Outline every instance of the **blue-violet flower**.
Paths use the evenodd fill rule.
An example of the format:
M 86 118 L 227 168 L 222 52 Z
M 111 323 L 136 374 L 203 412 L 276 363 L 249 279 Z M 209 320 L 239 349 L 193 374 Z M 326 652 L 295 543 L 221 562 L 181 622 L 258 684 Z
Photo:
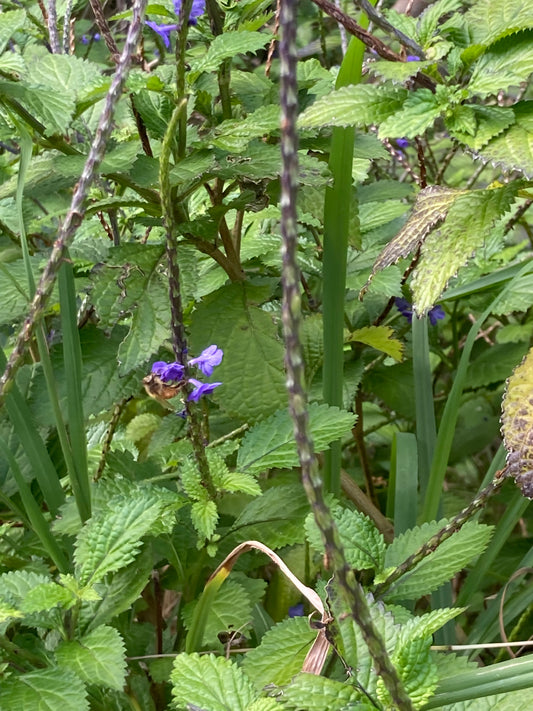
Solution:
M 420 57 L 416 55 L 409 55 L 405 58 L 407 62 L 420 61 Z
M 167 49 L 170 48 L 170 33 L 178 29 L 179 24 L 159 24 L 153 21 L 146 21 L 146 25 L 156 32 L 162 39 Z M 205 0 L 193 0 L 192 6 L 188 20 L 188 25 L 196 25 L 198 19 L 205 11 Z M 177 16 L 179 17 L 181 12 L 182 4 L 181 0 L 174 0 L 174 8 Z
M 156 32 L 162 39 L 166 48 L 170 48 L 170 33 L 173 31 L 178 29 L 178 24 L 159 24 L 153 21 L 146 21 L 146 25 Z
M 221 382 L 209 383 L 203 383 L 193 378 L 189 378 L 188 382 L 194 386 L 193 391 L 189 394 L 188 399 L 190 401 L 199 402 L 200 397 L 213 391 L 214 389 L 222 384 Z
M 212 375 L 214 368 L 221 363 L 223 356 L 223 351 L 216 345 L 211 345 L 205 349 L 199 356 L 188 361 L 188 366 L 196 366 L 204 375 L 208 376 Z M 183 381 L 185 376 L 185 366 L 178 362 L 168 363 L 164 361 L 156 361 L 152 366 L 151 373 L 156 375 L 165 383 L 169 383 Z M 210 393 L 217 387 L 222 384 L 221 382 L 211 383 L 203 383 L 193 378 L 187 378 L 187 382 L 193 386 L 193 389 L 189 395 L 187 400 L 197 402 L 204 395 Z
M 395 298 L 395 304 L 400 312 L 410 323 L 412 322 L 413 312 L 412 306 L 409 301 L 403 298 Z M 428 315 L 431 325 L 435 326 L 437 322 L 445 317 L 445 313 L 443 309 L 440 305 L 438 305 L 429 310 Z
M 202 352 L 199 357 L 189 360 L 189 365 L 196 365 L 204 375 L 208 376 L 212 375 L 214 367 L 221 363 L 224 352 L 215 345 L 211 345 Z
M 409 146 L 409 142 L 407 139 L 403 138 L 400 138 L 396 139 L 396 144 L 400 149 L 404 149 L 408 147 Z

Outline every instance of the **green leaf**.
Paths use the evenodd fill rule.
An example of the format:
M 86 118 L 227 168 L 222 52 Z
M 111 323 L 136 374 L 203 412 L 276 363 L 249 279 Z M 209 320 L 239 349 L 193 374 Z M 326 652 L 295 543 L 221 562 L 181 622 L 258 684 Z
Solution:
M 191 507 L 191 519 L 193 524 L 199 535 L 209 539 L 215 531 L 218 520 L 218 512 L 215 502 L 208 500 L 199 500 L 201 501 L 194 502 Z
M 287 684 L 301 669 L 306 656 L 318 632 L 310 627 L 308 619 L 304 617 L 296 617 L 279 623 L 266 632 L 261 641 L 260 645 L 246 654 L 243 663 L 243 670 L 252 680 L 258 691 L 269 684 L 274 684 L 279 686 Z
M 443 225 L 428 236 L 422 246 L 420 260 L 413 275 L 412 284 L 414 308 L 417 314 L 423 314 L 438 301 L 449 280 L 483 243 L 497 219 L 506 213 L 516 197 L 520 185 L 516 180 L 504 186 L 468 192 L 458 196 L 450 207 Z
M 103 80 L 97 65 L 87 60 L 68 54 L 52 54 L 44 47 L 29 45 L 24 54 L 27 71 L 23 78 L 29 84 L 44 87 L 61 95 L 66 95 L 75 100 L 79 100 L 83 94 L 101 84 Z
M 191 328 L 191 351 L 199 353 L 208 345 L 215 343 L 224 351 L 224 358 L 216 373 L 216 379 L 224 384 L 214 392 L 213 398 L 228 414 L 239 419 L 253 422 L 272 413 L 286 403 L 285 379 L 283 363 L 283 347 L 278 334 L 278 328 L 271 315 L 255 305 L 256 299 L 261 300 L 262 291 L 244 284 L 231 284 L 206 297 L 194 312 Z
M 461 0 L 438 0 L 425 9 L 421 15 L 418 25 L 418 41 L 425 47 L 429 44 L 438 26 L 440 18 L 444 15 L 451 13 L 463 6 Z
M 226 120 L 216 127 L 214 134 L 211 139 L 208 138 L 212 144 L 224 150 L 235 152 L 243 151 L 251 139 L 256 138 L 260 138 L 273 132 L 279 130 L 280 118 L 280 110 L 278 106 L 274 105 L 269 106 L 261 107 L 244 119 L 238 120 Z
M 336 505 L 332 510 L 332 514 L 337 524 L 346 559 L 351 568 L 358 570 L 365 570 L 372 569 L 379 573 L 383 569 L 386 546 L 382 535 L 369 518 L 360 512 L 342 508 Z M 314 516 L 311 514 L 307 517 L 305 526 L 307 539 L 311 546 L 317 551 L 324 552 L 324 547 L 320 532 L 315 522 Z
M 468 369 L 467 380 L 468 386 L 472 388 L 485 387 L 497 383 L 502 383 L 510 376 L 512 371 L 516 364 L 520 362 L 527 352 L 528 344 L 522 341 L 514 344 L 497 344 L 481 353 L 476 359 L 471 361 Z
M 447 608 L 445 609 L 437 609 L 425 614 L 410 618 L 402 627 L 401 634 L 400 647 L 405 644 L 409 644 L 413 640 L 420 637 L 425 638 L 430 638 L 435 632 L 443 627 L 448 622 L 452 620 L 465 610 L 462 608 Z
M 427 89 L 420 89 L 410 94 L 400 109 L 383 121 L 380 125 L 378 134 L 380 138 L 395 137 L 413 138 L 421 134 L 434 123 L 435 119 L 441 114 L 443 107 L 437 95 Z
M 186 708 L 193 705 L 205 711 L 246 711 L 255 698 L 252 682 L 247 678 L 243 671 L 229 660 L 211 654 L 202 656 L 195 654 L 180 654 L 176 657 L 171 678 L 175 708 Z
M 491 0 L 478 0 L 468 11 L 464 17 L 468 23 L 470 32 L 474 43 L 489 45 L 501 38 L 524 29 L 533 28 L 533 7 L 528 0 L 499 0 L 498 4 Z
M 229 471 L 216 480 L 217 487 L 224 491 L 233 492 L 240 492 L 255 496 L 259 496 L 261 493 L 261 489 L 255 478 L 249 474 L 240 472 L 231 472 Z
M 428 61 L 395 62 L 383 60 L 379 60 L 369 65 L 371 72 L 387 80 L 395 82 L 403 83 L 421 71 L 435 63 L 432 60 Z
M 476 62 L 468 88 L 470 92 L 484 96 L 507 90 L 511 86 L 519 86 L 522 82 L 527 81 L 533 70 L 533 54 L 532 31 L 520 35 L 506 38 L 494 45 Z
M 398 671 L 405 690 L 417 709 L 433 695 L 439 680 L 437 666 L 431 654 L 430 647 L 432 642 L 431 637 L 418 637 L 396 650 L 391 660 Z M 378 698 L 386 706 L 391 703 L 390 695 L 381 678 L 378 684 Z
M 25 87 L 23 100 L 29 111 L 33 114 L 41 121 L 45 128 L 45 135 L 48 136 L 54 133 L 66 134 L 68 130 L 75 111 L 75 100 L 70 94 L 52 93 L 48 87 L 34 86 Z
M 86 689 L 84 684 L 78 676 L 66 670 L 52 668 L 27 673 L 20 676 L 9 678 L 0 685 L 0 711 L 51 711 L 89 711 L 89 706 L 86 696 Z
M 515 122 L 515 114 L 512 107 L 471 105 L 457 106 L 455 110 L 467 108 L 474 113 L 475 127 L 473 134 L 467 133 L 457 120 L 457 115 L 455 112 L 452 117 L 446 117 L 445 121 L 448 131 L 458 140 L 477 151 L 487 144 L 490 139 L 500 134 Z
M 59 605 L 68 610 L 77 600 L 75 595 L 70 591 L 64 587 L 54 582 L 41 583 L 27 592 L 21 602 L 21 609 L 27 613 L 39 612 L 49 610 Z
M 508 130 L 494 138 L 482 150 L 482 155 L 496 164 L 501 165 L 507 170 L 521 170 L 528 176 L 533 175 L 533 100 L 516 103 L 513 109 L 515 114 L 516 124 L 511 126 Z
M 232 58 L 239 54 L 249 53 L 254 53 L 270 42 L 271 36 L 265 33 L 246 31 L 225 31 L 223 34 L 217 35 L 211 43 L 205 55 L 198 61 L 191 64 L 191 69 L 190 73 L 191 81 L 195 80 L 202 72 L 211 72 L 217 70 L 220 65 L 225 59 Z
M 125 682 L 126 670 L 125 649 L 123 639 L 117 630 L 111 627 L 100 626 L 78 640 L 60 643 L 55 652 L 58 665 L 60 669 L 70 670 L 76 674 L 86 683 L 119 691 L 123 688 Z
M 435 590 L 450 579 L 473 559 L 482 553 L 488 545 L 493 528 L 470 520 L 458 531 L 401 578 L 384 596 L 388 601 L 416 599 Z M 426 523 L 397 537 L 387 550 L 386 557 L 386 566 L 397 565 L 410 555 L 446 524 L 444 520 L 439 522 Z M 376 577 L 376 582 L 380 582 L 381 577 L 386 577 L 386 573 Z
M 0 54 L 4 51 L 13 34 L 19 30 L 24 26 L 26 18 L 26 12 L 22 8 L 17 10 L 5 11 L 0 14 Z
M 369 701 L 365 701 L 363 695 L 349 683 L 345 683 L 308 673 L 300 673 L 291 684 L 284 688 L 281 700 L 284 707 L 296 711 L 303 709 L 307 711 L 343 711 L 354 708 L 358 711 L 370 711 L 376 707 Z
M 533 410 L 531 400 L 531 385 L 533 381 L 533 350 L 530 350 L 519 365 L 515 369 L 508 381 L 502 404 L 502 415 L 501 420 L 504 443 L 507 454 L 506 460 L 509 473 L 515 480 L 524 495 L 529 498 L 533 498 L 533 479 L 531 463 L 533 456 L 530 434 L 533 427 Z
M 280 410 L 266 420 L 262 421 L 246 433 L 239 451 L 237 461 L 237 467 L 242 470 L 257 472 L 272 468 L 291 468 L 300 464 L 294 440 L 292 420 L 287 410 Z M 329 443 L 349 433 L 355 422 L 355 416 L 336 407 L 323 404 L 312 403 L 309 407 L 309 423 L 310 433 L 314 441 L 315 451 L 319 452 L 325 449 Z
M 392 328 L 387 326 L 370 326 L 357 329 L 350 334 L 349 340 L 366 344 L 390 356 L 397 361 L 401 361 L 403 356 L 403 344 L 397 339 L 393 337 L 394 332 Z
M 360 228 L 362 235 L 390 222 L 403 214 L 408 210 L 408 206 L 403 202 L 399 200 L 387 200 L 378 202 L 367 202 L 359 206 L 359 214 Z
M 365 125 L 375 123 L 379 124 L 387 118 L 400 110 L 408 94 L 406 90 L 396 87 L 365 85 L 360 84 L 344 87 L 318 100 L 299 116 L 298 126 L 302 129 L 334 125 L 336 126 Z

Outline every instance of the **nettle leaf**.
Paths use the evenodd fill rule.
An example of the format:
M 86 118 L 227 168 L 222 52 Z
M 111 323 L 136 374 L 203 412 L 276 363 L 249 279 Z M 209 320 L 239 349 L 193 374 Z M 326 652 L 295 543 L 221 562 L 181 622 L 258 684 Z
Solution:
M 528 176 L 533 175 L 533 101 L 524 101 L 514 105 L 513 109 L 515 116 L 516 123 L 503 133 L 495 137 L 482 150 L 483 157 L 488 159 L 508 170 L 519 170 Z
M 232 58 L 239 54 L 249 53 L 254 53 L 269 43 L 271 38 L 269 34 L 249 31 L 227 31 L 222 34 L 216 36 L 210 44 L 206 53 L 199 61 L 191 63 L 191 69 L 190 73 L 191 81 L 195 80 L 202 72 L 208 73 L 217 70 L 220 65 L 225 59 Z
M 277 412 L 267 419 L 259 423 L 245 434 L 237 459 L 237 467 L 242 470 L 257 472 L 272 468 L 291 468 L 299 465 L 299 460 L 294 439 L 293 426 L 288 410 L 284 409 Z M 309 407 L 309 429 L 314 442 L 315 451 L 319 452 L 325 449 L 329 443 L 349 433 L 355 422 L 355 415 L 326 404 L 311 403 Z
M 243 663 L 243 670 L 252 679 L 255 686 L 258 691 L 268 684 L 274 684 L 280 686 L 288 683 L 301 669 L 306 656 L 316 636 L 316 630 L 312 629 L 306 617 L 297 617 L 278 623 L 265 633 L 261 640 L 261 644 L 246 654 Z
M 251 681 L 237 665 L 222 657 L 216 657 L 212 654 L 207 655 L 187 654 L 182 653 L 177 656 L 174 662 L 174 667 L 171 675 L 172 693 L 175 707 L 180 708 L 195 707 L 212 711 L 248 711 L 248 707 L 254 700 L 256 696 Z
M 367 233 L 392 221 L 405 213 L 408 209 L 408 205 L 399 200 L 387 200 L 376 202 L 367 202 L 359 206 L 359 218 L 361 235 Z
M 533 28 L 533 7 L 529 0 L 501 0 L 496 3 L 491 0 L 478 0 L 468 11 L 465 15 L 469 28 L 474 43 L 488 45 L 503 37 L 524 29 Z
M 449 580 L 472 560 L 485 550 L 492 534 L 492 527 L 472 521 L 469 521 L 450 538 L 445 541 L 432 553 L 425 558 L 412 570 L 407 573 L 388 590 L 384 597 L 388 601 L 416 599 L 433 591 Z M 417 550 L 421 543 L 426 542 L 446 524 L 444 520 L 439 522 L 426 523 L 397 537 L 386 551 L 386 566 L 396 565 Z M 387 577 L 385 571 L 381 576 L 377 576 L 376 583 Z
M 501 187 L 472 191 L 459 195 L 450 207 L 444 223 L 426 238 L 421 249 L 420 260 L 412 277 L 413 305 L 417 314 L 424 314 L 438 301 L 449 280 L 469 259 L 476 250 L 481 247 L 488 233 L 498 218 L 506 213 L 516 197 L 520 184 L 517 180 Z
M 120 691 L 124 687 L 126 673 L 125 646 L 120 633 L 114 628 L 106 626 L 100 626 L 78 640 L 60 643 L 55 652 L 57 662 L 60 669 L 70 670 L 87 683 Z
M 199 535 L 205 538 L 210 539 L 214 532 L 218 521 L 218 512 L 215 502 L 208 500 L 201 500 L 193 503 L 191 507 L 191 520 L 195 528 Z
M 383 60 L 379 60 L 370 64 L 369 68 L 372 73 L 385 79 L 395 82 L 403 83 L 421 71 L 435 63 L 431 60 L 406 62 L 395 62 Z
M 403 357 L 403 353 L 404 345 L 397 339 L 393 337 L 394 333 L 393 328 L 386 326 L 372 326 L 357 329 L 350 334 L 349 342 L 353 341 L 366 344 L 390 356 L 395 360 L 400 362 Z
M 280 111 L 279 106 L 273 105 L 261 107 L 244 119 L 238 120 L 226 120 L 217 126 L 212 137 L 207 137 L 207 140 L 214 145 L 224 150 L 235 152 L 245 149 L 250 140 L 256 138 L 260 138 L 273 132 L 279 130 L 280 118 Z
M 24 87 L 23 102 L 32 114 L 34 114 L 42 123 L 45 127 L 45 135 L 48 136 L 54 133 L 66 134 L 75 112 L 75 100 L 73 96 L 67 93 L 63 94 L 59 93 L 51 92 L 49 87 L 35 86 Z
M 500 134 L 515 122 L 515 114 L 512 107 L 484 106 L 474 104 L 470 105 L 457 106 L 455 110 L 467 108 L 473 113 L 475 124 L 475 129 L 472 134 L 466 133 L 457 120 L 457 114 L 455 113 L 450 117 L 445 118 L 446 127 L 453 137 L 477 151 L 487 144 L 491 139 Z
M 455 11 L 462 6 L 462 0 L 439 0 L 425 9 L 418 22 L 418 41 L 425 47 L 429 43 L 438 27 L 439 21 L 442 16 Z
M 38 612 L 52 609 L 58 605 L 67 609 L 77 602 L 77 597 L 68 589 L 54 582 L 41 583 L 27 592 L 21 602 L 21 609 L 26 613 Z
M 321 98 L 301 114 L 298 121 L 298 125 L 300 129 L 315 128 L 326 126 L 347 126 L 354 125 L 379 124 L 392 115 L 400 110 L 408 95 L 406 90 L 399 87 L 358 84 L 344 87 Z
M 89 519 L 77 537 L 76 544 L 75 559 L 78 570 L 78 576 L 82 584 L 99 582 L 106 575 L 127 566 L 137 555 L 141 547 L 141 539 L 147 534 L 162 512 L 164 504 L 160 498 L 147 491 L 131 492 L 129 496 L 117 496 L 111 499 L 105 509 Z
M 372 569 L 379 573 L 383 569 L 386 547 L 383 536 L 368 517 L 360 512 L 342 508 L 336 505 L 332 510 L 332 514 L 337 524 L 339 534 L 347 561 L 351 567 L 357 570 L 363 570 Z M 306 519 L 305 526 L 307 540 L 314 549 L 322 553 L 324 548 L 320 532 L 315 522 L 314 516 L 310 514 Z
M 344 683 L 321 676 L 308 673 L 301 673 L 283 690 L 283 694 L 280 699 L 284 707 L 296 711 L 303 709 L 307 711 L 323 711 L 327 709 L 331 711 L 342 711 L 353 708 L 359 711 L 370 711 L 376 707 L 370 702 L 366 700 L 362 693 L 349 683 Z
M 52 668 L 27 673 L 20 676 L 12 676 L 0 685 L 0 707 L 6 711 L 16 709 L 22 711 L 74 711 L 89 711 L 86 688 L 80 677 L 73 673 L 62 669 Z
M 491 46 L 489 50 L 476 62 L 468 88 L 470 92 L 484 96 L 504 91 L 510 86 L 519 86 L 522 82 L 527 80 L 533 71 L 533 33 L 525 32 L 517 36 L 508 37 Z
M 224 358 L 216 371 L 216 379 L 224 384 L 213 393 L 213 398 L 230 416 L 253 422 L 272 413 L 286 403 L 285 378 L 283 363 L 283 347 L 279 337 L 277 325 L 271 315 L 256 306 L 255 294 L 260 302 L 264 291 L 243 284 L 232 284 L 223 287 L 207 297 L 199 304 L 192 317 L 191 334 L 191 352 L 200 352 L 209 344 L 216 343 L 224 352 Z
M 507 379 L 516 365 L 522 360 L 526 353 L 529 345 L 523 341 L 512 344 L 497 344 L 483 352 L 469 364 L 467 375 L 468 386 L 472 388 L 486 387 L 495 383 L 501 383 Z
M 22 9 L 17 10 L 7 11 L 0 13 L 0 53 L 4 51 L 9 41 L 14 34 L 24 26 L 26 18 L 26 12 Z
M 300 543 L 304 541 L 303 524 L 309 512 L 309 503 L 300 483 L 288 485 L 274 486 L 264 492 L 262 496 L 255 499 L 246 505 L 232 526 L 232 535 L 239 542 L 247 540 L 258 540 L 274 549 L 295 543 Z
M 365 292 L 376 273 L 393 264 L 401 258 L 406 257 L 420 246 L 430 231 L 437 225 L 444 220 L 448 211 L 459 195 L 465 192 L 439 186 L 430 186 L 420 191 L 417 197 L 411 214 L 407 222 L 394 239 L 389 242 L 375 262 L 370 276 L 363 290 Z
M 68 95 L 77 101 L 88 90 L 101 84 L 103 80 L 97 65 L 87 60 L 68 54 L 50 54 L 46 48 L 30 44 L 24 53 L 25 62 L 27 67 L 27 71 L 23 78 L 29 84 L 47 87 L 55 92 Z
M 501 420 L 503 440 L 507 453 L 506 460 L 509 474 L 513 477 L 526 498 L 533 498 L 533 448 L 531 440 L 531 433 L 533 429 L 533 350 L 530 350 L 522 361 L 515 369 L 508 381 L 502 404 L 502 413 Z
M 413 138 L 421 134 L 434 123 L 435 119 L 442 113 L 443 106 L 437 95 L 428 89 L 423 88 L 411 93 L 401 107 L 381 123 L 378 134 L 380 138 L 397 137 Z
M 400 647 L 396 650 L 391 660 L 398 672 L 405 690 L 417 708 L 423 705 L 433 694 L 439 680 L 437 666 L 431 654 L 430 648 L 432 641 L 430 636 L 426 637 L 419 637 Z M 388 691 L 381 678 L 378 683 L 377 694 L 379 699 L 384 705 L 389 706 L 392 700 Z
M 408 644 L 413 640 L 420 637 L 425 638 L 429 638 L 438 630 L 442 628 L 445 624 L 464 612 L 465 608 L 447 608 L 443 609 L 437 609 L 422 615 L 410 618 L 402 627 L 400 635 L 401 640 L 399 645 Z

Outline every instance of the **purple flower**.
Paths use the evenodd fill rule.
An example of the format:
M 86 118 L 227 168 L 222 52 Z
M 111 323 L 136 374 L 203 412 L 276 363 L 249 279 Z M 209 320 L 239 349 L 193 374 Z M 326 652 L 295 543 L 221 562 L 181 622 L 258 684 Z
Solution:
M 400 139 L 396 139 L 396 143 L 398 147 L 398 148 L 403 149 L 407 148 L 409 146 L 409 142 L 407 139 L 403 138 L 398 138 Z
M 209 383 L 203 383 L 193 378 L 189 378 L 188 382 L 194 386 L 193 391 L 189 394 L 188 399 L 190 401 L 198 402 L 201 397 L 213 391 L 214 389 L 222 384 L 221 382 Z
M 304 614 L 304 605 L 303 603 L 299 603 L 295 605 L 290 607 L 289 608 L 288 613 L 290 618 L 296 617 L 305 615 Z
M 199 357 L 190 360 L 188 365 L 196 365 L 204 375 L 208 376 L 212 375 L 214 367 L 221 363 L 223 356 L 223 351 L 215 345 L 211 345 L 202 352 Z
M 407 62 L 420 61 L 420 57 L 416 55 L 409 55 L 405 58 Z
M 170 33 L 173 31 L 178 29 L 178 24 L 159 24 L 155 22 L 151 21 L 146 21 L 146 25 L 150 27 L 153 30 L 162 38 L 166 48 L 170 48 Z
M 196 25 L 198 17 L 204 14 L 205 10 L 205 0 L 193 0 L 193 2 L 190 14 L 188 20 L 189 25 Z M 181 10 L 182 5 L 181 0 L 174 0 L 174 7 L 176 15 L 180 16 Z
M 82 43 L 86 45 L 87 44 L 92 41 L 99 41 L 101 37 L 99 33 L 95 33 L 94 35 L 82 35 L 81 40 Z
M 395 304 L 400 312 L 410 323 L 412 322 L 413 312 L 412 306 L 409 301 L 403 298 L 395 298 Z M 428 315 L 431 325 L 435 326 L 438 320 L 445 318 L 445 313 L 443 309 L 440 305 L 438 305 L 429 310 Z

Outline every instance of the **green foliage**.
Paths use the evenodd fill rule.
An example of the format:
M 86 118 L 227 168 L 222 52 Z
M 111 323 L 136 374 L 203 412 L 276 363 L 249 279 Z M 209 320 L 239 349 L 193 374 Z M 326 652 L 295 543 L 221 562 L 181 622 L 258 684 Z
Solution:
M 368 711 L 372 708 L 372 704 L 364 699 L 361 693 L 348 684 L 344 684 L 338 681 L 302 672 L 285 690 L 281 700 L 285 708 L 298 710 L 304 707 L 310 711 L 318 711 L 326 708 L 335 711 L 341 711 L 347 708 L 354 708 Z
M 27 673 L 3 683 L 0 687 L 1 691 L 0 708 L 4 711 L 9 711 L 16 708 L 24 711 L 32 709 L 36 711 L 55 711 L 59 708 L 69 711 L 89 711 L 90 706 L 87 700 L 86 690 L 81 679 L 66 669 L 52 668 Z

